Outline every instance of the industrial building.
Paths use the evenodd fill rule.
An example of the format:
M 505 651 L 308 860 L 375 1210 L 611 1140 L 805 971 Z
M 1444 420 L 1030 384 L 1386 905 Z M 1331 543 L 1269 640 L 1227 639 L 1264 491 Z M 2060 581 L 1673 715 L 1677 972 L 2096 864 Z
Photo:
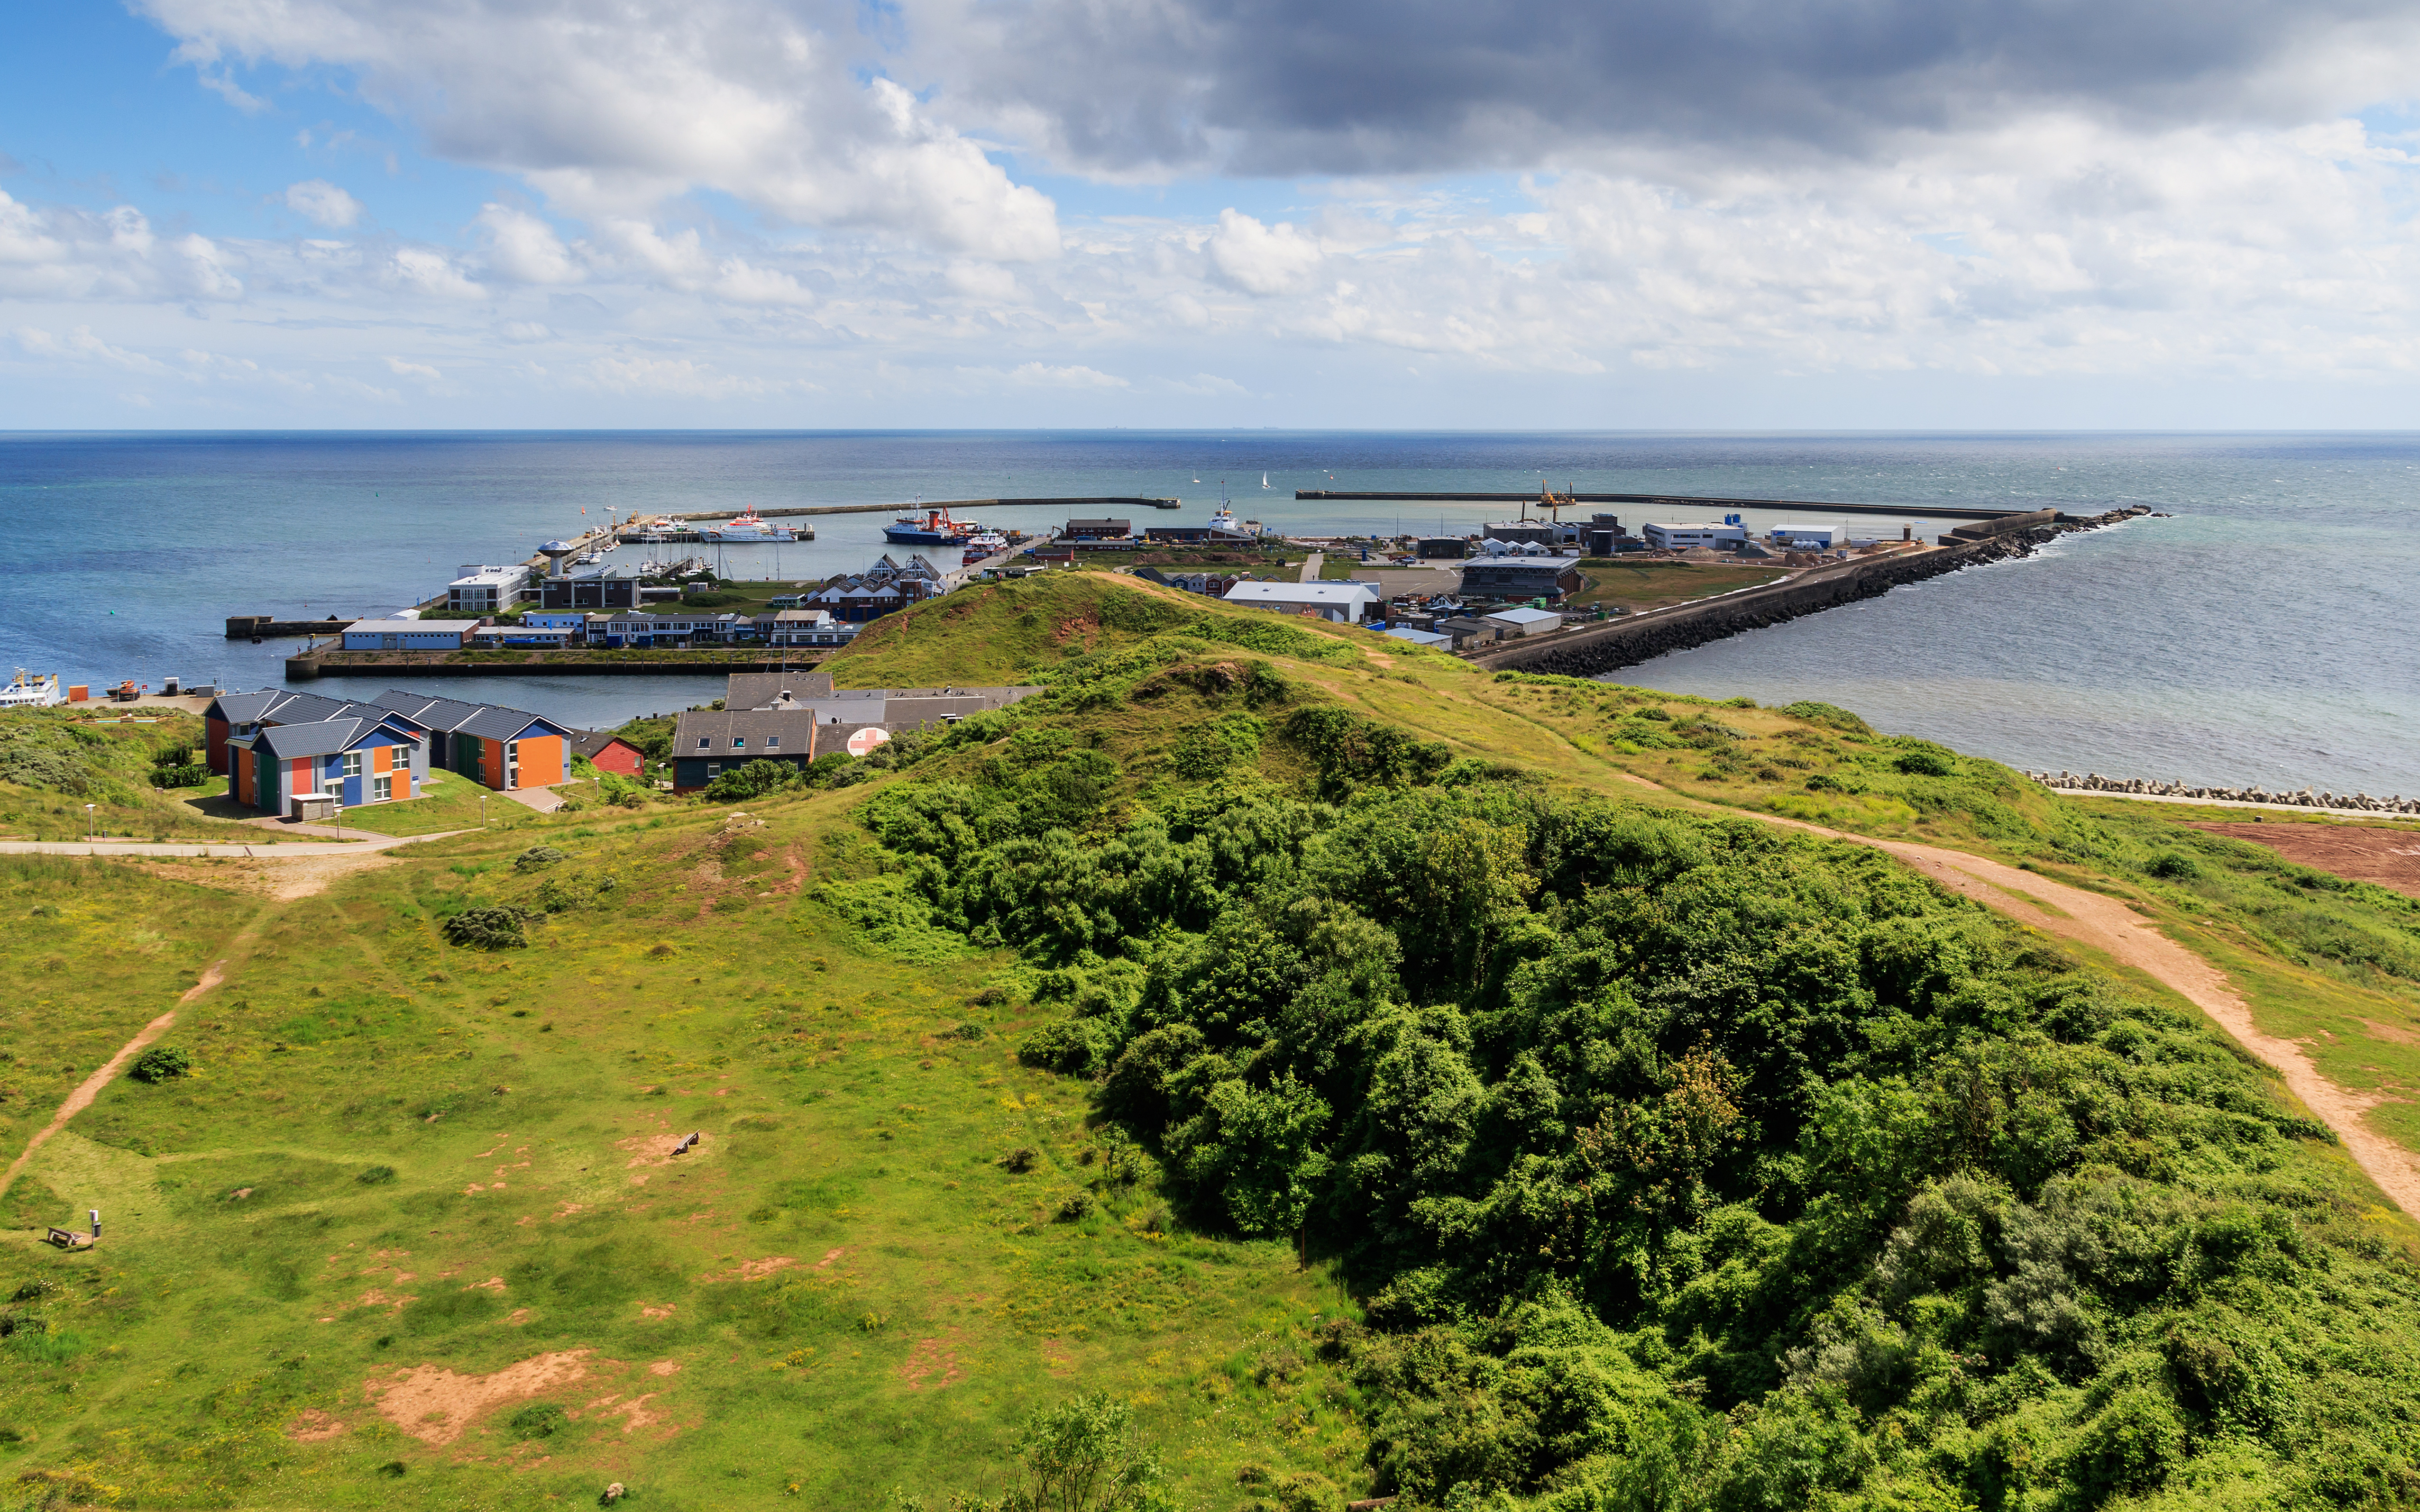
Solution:
M 1496 599 L 1532 599 L 1556 597 L 1579 590 L 1583 580 L 1575 563 L 1567 559 L 1508 556 L 1474 561 L 1461 570 L 1460 591 L 1466 597 Z
M 1379 601 L 1375 592 L 1364 584 L 1334 581 L 1295 582 L 1243 581 L 1234 584 L 1225 595 L 1224 603 L 1313 616 L 1335 623 L 1360 624 L 1370 607 Z
M 1747 532 L 1742 524 L 1732 523 L 1651 523 L 1641 526 L 1641 532 L 1649 547 L 1655 549 L 1678 551 L 1701 547 L 1716 549 L 1734 548 L 1747 539 Z
M 349 625 L 342 632 L 343 650 L 460 651 L 472 627 L 470 622 L 406 620 L 362 620 Z
M 449 611 L 487 615 L 498 613 L 531 596 L 532 571 L 528 565 L 489 565 L 468 564 L 458 569 L 462 575 L 448 585 L 447 605 Z

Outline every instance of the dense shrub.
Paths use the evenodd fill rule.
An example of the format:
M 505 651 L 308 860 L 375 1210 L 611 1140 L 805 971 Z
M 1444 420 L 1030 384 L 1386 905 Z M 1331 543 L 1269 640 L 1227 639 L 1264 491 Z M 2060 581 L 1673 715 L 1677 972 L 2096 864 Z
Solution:
M 522 948 L 528 944 L 524 925 L 536 915 L 529 910 L 508 905 L 493 905 L 471 908 L 447 918 L 442 927 L 443 935 L 455 945 L 488 949 Z
M 1016 946 L 1042 1000 L 1074 1008 L 1019 1044 L 1028 1062 L 1094 1078 L 1096 1110 L 1157 1159 L 1170 1198 L 1202 1228 L 1290 1240 L 1341 1266 L 1373 1325 L 1330 1341 L 1363 1396 L 1378 1488 L 1421 1506 L 1736 1508 L 1869 1505 L 2068 1509 L 2222 1481 L 2264 1505 L 2386 1503 L 2420 1481 L 2420 1367 L 2374 1342 L 2420 1326 L 2420 1275 L 2366 1229 L 2336 1170 L 2294 1146 L 2314 1134 L 2207 1026 L 2079 970 L 1878 853 L 1724 818 L 1638 810 L 1434 761 L 1419 740 L 1346 711 L 1311 704 L 1276 727 L 1314 765 L 1316 802 L 1233 774 L 1143 808 L 1060 729 L 1001 731 L 977 771 L 892 787 L 862 810 L 898 898 L 958 938 Z M 1637 723 L 1720 758 L 1738 739 L 1702 715 Z M 1898 741 L 1867 751 L 1873 772 L 1939 749 Z M 1794 707 L 1859 741 L 1872 736 L 1853 715 Z M 2389 965 L 2402 959 L 2384 931 L 2359 947 Z M 1985 767 L 1942 753 L 1958 784 Z
M 553 846 L 540 845 L 528 848 L 516 856 L 513 864 L 515 872 L 526 873 L 550 868 L 570 858 L 566 852 Z
M 167 1046 L 152 1046 L 139 1055 L 129 1069 L 128 1074 L 136 1080 L 154 1084 L 190 1074 L 194 1066 L 191 1057 L 183 1049 Z

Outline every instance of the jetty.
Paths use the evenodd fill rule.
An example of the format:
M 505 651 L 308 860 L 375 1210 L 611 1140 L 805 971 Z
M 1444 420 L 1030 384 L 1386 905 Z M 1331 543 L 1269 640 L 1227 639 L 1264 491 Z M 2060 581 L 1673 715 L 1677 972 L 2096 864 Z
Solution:
M 1488 669 L 1593 677 L 1753 629 L 1770 627 L 1825 609 L 1882 595 L 1893 588 L 1980 564 L 2029 555 L 2036 546 L 2067 532 L 2097 529 L 2152 513 L 2149 506 L 2133 506 L 2080 520 L 2047 511 L 1987 517 L 1983 524 L 1954 531 L 1933 546 L 1858 558 L 1797 573 L 1772 583 L 1543 636 L 1532 636 L 1470 656 L 1469 660 Z
M 1699 509 L 1755 510 L 1989 521 L 2009 517 L 2015 513 L 2039 513 L 2053 518 L 2068 518 L 2055 510 L 2030 512 L 1915 503 L 1890 505 L 1776 499 L 1698 496 L 1659 493 L 1578 493 L 1554 495 L 1560 507 L 1595 503 L 1669 505 Z M 1295 490 L 1296 500 L 1373 501 L 1464 502 L 1542 504 L 1539 492 L 1433 492 Z

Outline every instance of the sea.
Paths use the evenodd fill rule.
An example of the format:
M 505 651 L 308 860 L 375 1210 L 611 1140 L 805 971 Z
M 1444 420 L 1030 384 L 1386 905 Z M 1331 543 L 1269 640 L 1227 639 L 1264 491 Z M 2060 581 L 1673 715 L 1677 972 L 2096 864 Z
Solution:
M 379 617 L 429 597 L 468 566 L 521 561 L 542 541 L 634 514 L 1032 496 L 1136 495 L 1181 500 L 1179 511 L 984 507 L 982 522 L 1039 530 L 1073 513 L 1135 515 L 1140 523 L 1202 522 L 1224 500 L 1274 531 L 1324 534 L 1467 532 L 1505 505 L 1296 501 L 1295 490 L 1659 492 L 1885 504 L 1904 513 L 1855 519 L 1880 535 L 1946 529 L 1928 507 L 2060 508 L 2079 515 L 2146 503 L 2164 516 L 2065 537 L 2029 558 L 1975 568 L 1622 671 L 1614 680 L 1676 692 L 1838 703 L 1876 724 L 2031 769 L 2420 796 L 2420 434 L 1450 434 L 1113 430 L 1094 432 L 0 433 L 0 662 L 94 686 L 179 680 L 239 688 L 279 686 L 291 642 L 226 640 L 228 615 Z M 591 728 L 716 698 L 719 679 L 678 675 L 396 679 L 420 689 L 509 703 Z M 813 543 L 722 550 L 717 567 L 727 578 L 807 580 L 870 565 L 885 551 L 883 513 L 814 517 Z M 628 545 L 615 557 L 712 555 L 711 547 Z M 381 688 L 344 678 L 316 688 L 367 696 Z M 1798 518 L 1747 509 L 1752 529 Z

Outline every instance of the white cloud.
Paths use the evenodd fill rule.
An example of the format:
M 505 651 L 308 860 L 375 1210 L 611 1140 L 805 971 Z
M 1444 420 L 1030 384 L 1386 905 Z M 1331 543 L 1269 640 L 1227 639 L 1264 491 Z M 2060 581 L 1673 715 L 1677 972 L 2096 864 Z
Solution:
M 1318 241 L 1297 231 L 1289 222 L 1271 227 L 1231 208 L 1221 211 L 1218 227 L 1205 243 L 1212 268 L 1228 283 L 1249 293 L 1264 296 L 1296 292 L 1308 286 L 1318 271 L 1324 257 Z
M 1126 379 L 1079 364 L 1053 366 L 1038 362 L 1029 362 L 1009 371 L 1005 376 L 1009 380 L 1022 386 L 1081 389 L 1124 389 L 1129 386 Z
M 428 365 L 408 362 L 389 354 L 382 359 L 389 370 L 396 376 L 412 378 L 431 382 L 440 380 L 442 376 L 438 369 Z
M 510 281 L 535 285 L 558 285 L 581 282 L 586 271 L 548 223 L 524 211 L 496 203 L 484 205 L 476 222 L 487 236 L 487 259 L 489 270 Z
M 408 247 L 396 251 L 389 264 L 393 279 L 411 291 L 451 299 L 478 299 L 486 292 L 462 273 L 443 252 L 425 247 Z
M 850 57 L 826 40 L 833 29 L 854 30 L 846 15 L 800 14 L 771 0 L 634 0 L 609 14 L 490 0 L 145 0 L 144 10 L 183 42 L 179 57 L 206 68 L 224 55 L 352 70 L 368 99 L 422 129 L 439 156 L 520 175 L 566 211 L 584 218 L 645 216 L 669 198 L 700 187 L 721 190 L 793 224 L 888 232 L 951 252 L 1004 260 L 1048 258 L 1060 249 L 1055 209 L 1047 195 L 1013 182 L 975 142 L 942 124 L 906 88 L 885 77 L 853 78 Z
M 347 191 L 324 179 L 318 178 L 292 183 L 285 192 L 283 198 L 287 208 L 319 226 L 330 229 L 342 229 L 355 225 L 364 212 L 364 206 Z

